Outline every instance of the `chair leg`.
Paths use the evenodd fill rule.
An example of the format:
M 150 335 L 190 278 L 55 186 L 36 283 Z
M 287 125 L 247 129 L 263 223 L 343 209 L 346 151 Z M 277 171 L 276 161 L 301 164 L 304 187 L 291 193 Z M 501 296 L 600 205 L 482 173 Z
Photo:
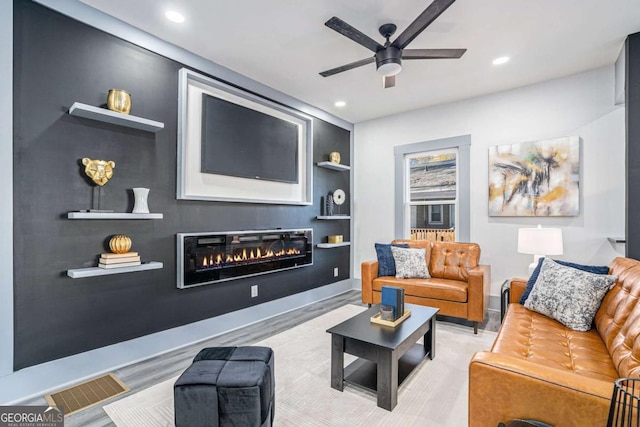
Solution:
M 477 334 L 478 332 L 478 323 L 479 322 L 475 321 L 473 323 L 474 330 L 474 334 Z
M 371 308 L 372 304 L 370 302 L 368 305 L 368 308 Z

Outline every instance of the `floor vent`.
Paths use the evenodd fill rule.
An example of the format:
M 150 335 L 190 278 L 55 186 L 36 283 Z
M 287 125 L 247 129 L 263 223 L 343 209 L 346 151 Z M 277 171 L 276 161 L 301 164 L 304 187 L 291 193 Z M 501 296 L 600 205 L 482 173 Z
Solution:
M 98 404 L 119 395 L 126 393 L 131 390 L 114 375 L 110 373 L 105 375 L 60 391 L 55 393 L 49 394 L 44 396 L 48 404 L 52 406 L 63 407 L 66 416 Z

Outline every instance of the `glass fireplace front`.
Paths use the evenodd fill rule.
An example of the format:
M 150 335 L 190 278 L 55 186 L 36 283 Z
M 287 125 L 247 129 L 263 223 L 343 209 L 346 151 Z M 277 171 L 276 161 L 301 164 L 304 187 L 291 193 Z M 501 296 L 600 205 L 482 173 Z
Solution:
M 178 288 L 185 288 L 261 274 L 312 265 L 312 252 L 313 242 L 311 229 L 285 230 L 277 230 L 197 233 L 178 233 L 177 238 L 178 252 Z

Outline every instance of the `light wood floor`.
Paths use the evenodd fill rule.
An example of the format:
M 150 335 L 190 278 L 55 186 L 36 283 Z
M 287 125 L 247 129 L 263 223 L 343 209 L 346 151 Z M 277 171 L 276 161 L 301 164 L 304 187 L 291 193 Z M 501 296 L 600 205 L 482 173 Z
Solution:
M 267 320 L 259 324 L 255 324 L 190 346 L 113 371 L 125 384 L 131 388 L 131 392 L 105 402 L 109 403 L 171 378 L 177 376 L 189 366 L 194 356 L 204 347 L 219 346 L 234 346 L 249 345 L 284 331 L 347 304 L 353 304 L 362 305 L 360 291 L 351 291 L 337 296 Z M 69 427 L 76 426 L 91 427 L 114 426 L 110 419 L 103 410 L 101 406 L 95 406 L 65 418 L 65 426 Z M 490 311 L 487 319 L 479 328 L 496 331 L 500 325 L 499 313 Z M 458 323 L 470 326 L 469 334 L 471 339 L 473 335 L 472 323 L 457 319 L 439 316 L 438 320 Z M 23 402 L 24 405 L 46 405 L 44 397 Z

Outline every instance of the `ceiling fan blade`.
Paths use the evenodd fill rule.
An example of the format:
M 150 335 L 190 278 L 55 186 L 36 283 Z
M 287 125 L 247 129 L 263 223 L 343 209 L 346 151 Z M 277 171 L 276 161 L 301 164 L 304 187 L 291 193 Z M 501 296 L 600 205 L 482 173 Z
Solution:
M 459 58 L 466 52 L 466 49 L 404 49 L 402 55 L 402 59 L 410 60 L 413 59 L 436 59 Z
M 395 40 L 391 45 L 399 49 L 403 49 L 413 40 L 429 25 L 452 4 L 456 1 L 454 0 L 434 0 Z
M 391 75 L 393 76 L 384 76 L 382 77 L 383 81 L 383 88 L 388 88 L 395 87 L 396 83 L 396 75 Z
M 375 57 L 371 57 L 365 59 L 354 62 L 338 67 L 318 73 L 322 76 L 327 77 L 339 73 L 355 68 L 375 62 Z
M 326 26 L 372 51 L 375 52 L 384 48 L 383 46 L 368 36 L 353 27 L 339 18 L 334 16 L 325 23 Z

